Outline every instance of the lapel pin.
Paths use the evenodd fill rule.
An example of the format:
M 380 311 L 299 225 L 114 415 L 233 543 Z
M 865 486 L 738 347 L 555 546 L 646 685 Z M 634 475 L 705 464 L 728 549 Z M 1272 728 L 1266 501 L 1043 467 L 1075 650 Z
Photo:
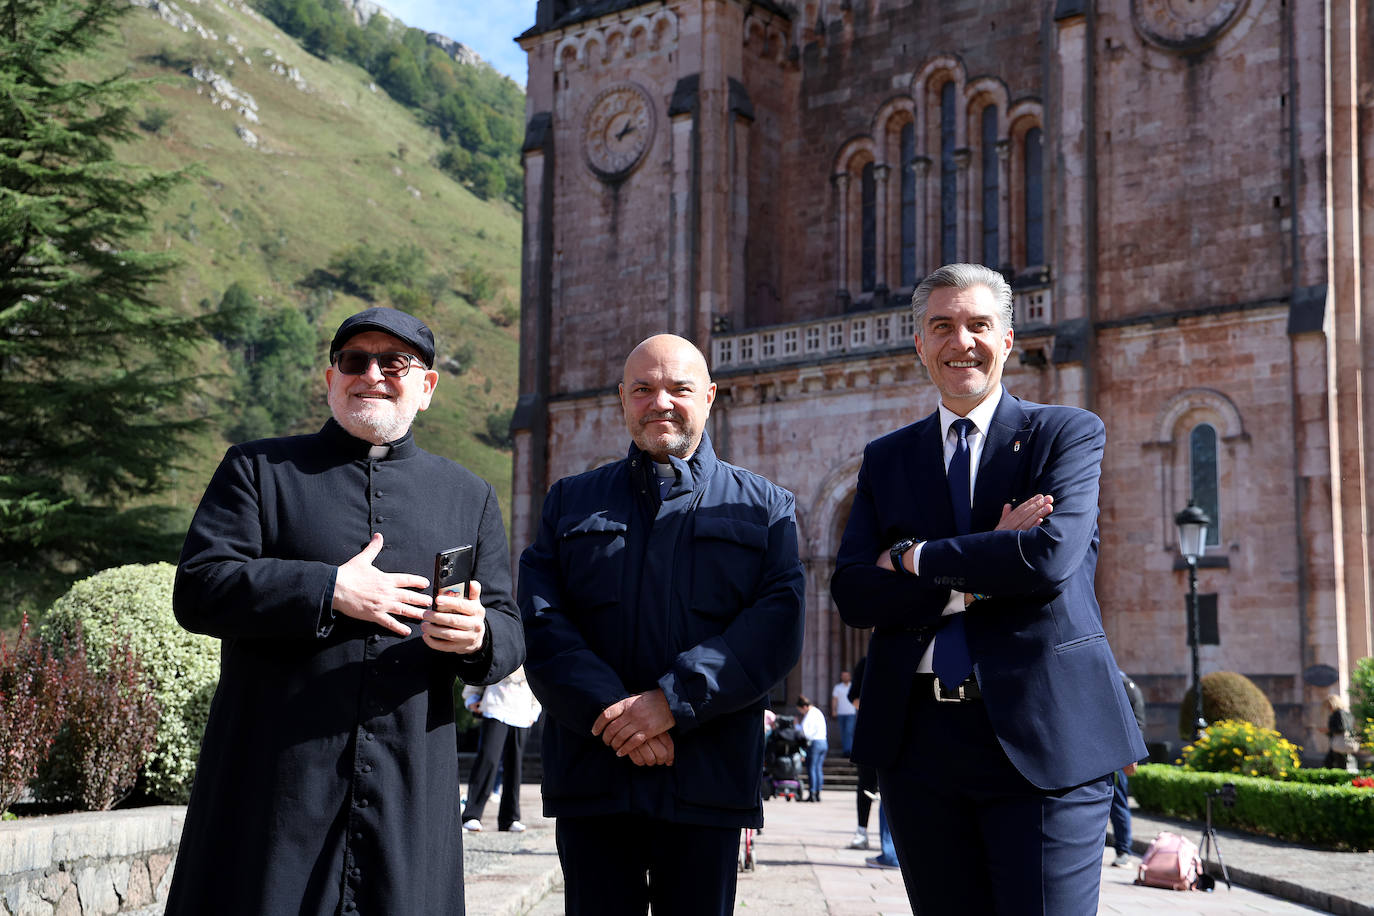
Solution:
M 1014 442 L 1013 448 L 1013 452 L 1019 452 L 1021 447 L 1021 443 L 1019 439 Z

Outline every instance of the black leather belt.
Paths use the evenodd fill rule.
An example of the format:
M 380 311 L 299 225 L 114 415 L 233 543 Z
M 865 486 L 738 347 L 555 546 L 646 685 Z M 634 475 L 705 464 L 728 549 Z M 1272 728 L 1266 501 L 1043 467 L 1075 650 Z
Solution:
M 933 673 L 916 673 L 914 696 L 919 700 L 932 700 L 938 702 L 958 703 L 982 700 L 981 690 L 972 675 L 953 688 L 945 688 Z

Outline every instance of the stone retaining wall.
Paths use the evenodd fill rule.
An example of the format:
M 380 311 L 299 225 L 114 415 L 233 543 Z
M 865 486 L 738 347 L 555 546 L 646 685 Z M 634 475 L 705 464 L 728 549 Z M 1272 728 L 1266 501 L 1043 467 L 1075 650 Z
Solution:
M 158 916 L 163 912 L 185 814 L 184 806 L 160 806 L 109 812 L 87 812 L 23 819 L 0 823 L 0 916 L 105 916 L 111 914 Z

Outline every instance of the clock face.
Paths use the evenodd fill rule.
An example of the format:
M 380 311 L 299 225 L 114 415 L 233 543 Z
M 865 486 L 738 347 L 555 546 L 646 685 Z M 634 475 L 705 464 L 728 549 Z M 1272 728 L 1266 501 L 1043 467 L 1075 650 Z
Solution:
M 611 179 L 623 177 L 638 163 L 648 148 L 653 135 L 654 115 L 651 99 L 640 87 L 626 84 L 605 90 L 595 100 L 589 109 L 584 129 L 584 141 L 589 165 L 601 178 Z
M 1234 22 L 1246 5 L 1246 0 L 1133 0 L 1133 11 L 1136 25 L 1145 38 L 1155 44 L 1173 50 L 1186 51 L 1209 44 Z

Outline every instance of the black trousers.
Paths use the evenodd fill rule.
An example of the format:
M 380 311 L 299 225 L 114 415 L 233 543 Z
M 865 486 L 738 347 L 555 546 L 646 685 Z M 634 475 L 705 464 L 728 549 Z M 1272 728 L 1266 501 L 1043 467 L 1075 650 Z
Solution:
M 485 807 L 495 784 L 499 763 L 504 766 L 504 777 L 498 817 L 498 828 L 505 830 L 512 823 L 521 819 L 519 796 L 522 778 L 522 758 L 527 728 L 514 727 L 489 717 L 482 719 L 477 758 L 469 781 L 467 803 L 462 814 L 462 820 L 482 819 Z
M 740 829 L 679 824 L 637 815 L 612 815 L 600 817 L 558 817 L 556 831 L 557 845 L 564 876 L 565 913 L 569 916 L 644 916 L 652 910 L 653 916 L 730 916 L 734 911 Z
M 912 703 L 901 752 L 894 766 L 877 768 L 881 794 L 913 912 L 928 916 L 1096 916 L 1105 836 L 1112 795 L 1111 773 L 1078 787 L 1044 791 L 1026 781 L 1003 753 L 981 701 L 946 703 L 917 698 Z
M 878 780 L 876 768 L 859 763 L 857 767 L 856 807 L 857 826 L 866 830 L 870 817 L 872 800 L 866 792 L 878 792 Z

